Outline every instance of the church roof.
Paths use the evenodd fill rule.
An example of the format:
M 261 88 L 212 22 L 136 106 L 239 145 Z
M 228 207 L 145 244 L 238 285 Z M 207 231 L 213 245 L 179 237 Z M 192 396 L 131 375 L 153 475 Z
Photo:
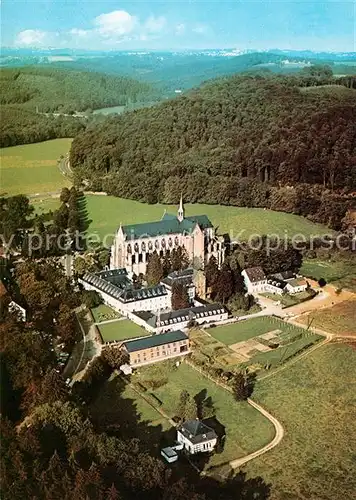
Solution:
M 122 226 L 123 233 L 134 239 L 143 238 L 147 238 L 172 234 L 176 234 L 191 233 L 197 223 L 201 229 L 212 228 L 213 226 L 207 215 L 201 215 L 186 217 L 180 222 L 175 215 L 165 213 L 162 219 L 159 221 L 137 224 L 128 225 Z

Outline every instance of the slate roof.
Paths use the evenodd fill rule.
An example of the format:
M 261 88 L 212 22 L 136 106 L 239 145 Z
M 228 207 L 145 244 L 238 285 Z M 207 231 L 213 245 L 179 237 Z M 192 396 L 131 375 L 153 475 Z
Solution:
M 154 297 L 167 295 L 167 291 L 163 285 L 159 285 L 151 287 L 136 289 L 133 288 L 128 278 L 124 276 L 126 282 L 120 283 L 116 283 L 114 284 L 98 275 L 101 273 L 96 274 L 87 272 L 82 278 L 82 280 L 97 288 L 99 290 L 124 303 L 136 301 Z
M 217 439 L 217 435 L 213 429 L 209 427 L 199 420 L 188 420 L 178 427 L 178 429 L 184 436 L 186 438 L 193 444 L 197 444 L 205 442 L 213 439 Z
M 207 215 L 201 215 L 185 217 L 181 223 L 177 218 L 171 214 L 164 214 L 160 221 L 128 225 L 122 226 L 123 233 L 133 239 L 144 238 L 173 234 L 191 233 L 194 229 L 195 225 L 198 224 L 201 229 L 212 228 L 213 226 Z
M 151 312 L 147 311 L 138 311 L 133 313 L 145 321 L 151 326 L 155 327 L 160 326 L 166 326 L 190 320 L 191 319 L 207 317 L 217 314 L 227 313 L 224 307 L 218 304 L 206 304 L 206 305 L 160 313 L 160 323 L 158 323 L 158 316 Z
M 123 344 L 129 353 L 151 348 L 179 341 L 188 340 L 188 336 L 183 332 L 179 330 L 175 331 L 153 335 L 148 337 L 144 337 L 139 339 L 125 342 Z
M 295 277 L 295 274 L 292 272 L 294 271 L 281 271 L 283 272 L 276 273 L 271 276 L 274 277 L 280 280 L 285 280 L 290 279 Z
M 248 277 L 251 282 L 252 283 L 253 283 L 265 280 L 266 278 L 266 276 L 262 268 L 260 267 L 256 267 L 252 268 L 248 268 L 244 270 Z
M 190 268 L 180 271 L 176 271 L 169 274 L 166 278 L 162 279 L 162 283 L 163 283 L 170 287 L 172 286 L 174 282 L 183 284 L 187 286 L 191 285 L 193 284 L 194 274 L 194 270 L 191 268 Z

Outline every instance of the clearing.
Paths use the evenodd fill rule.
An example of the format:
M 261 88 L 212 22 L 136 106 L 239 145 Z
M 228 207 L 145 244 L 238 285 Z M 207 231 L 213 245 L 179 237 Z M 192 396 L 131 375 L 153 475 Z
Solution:
M 8 196 L 23 194 L 47 193 L 57 191 L 66 186 L 70 186 L 70 183 L 61 173 L 57 165 L 57 161 L 61 155 L 67 154 L 71 146 L 72 139 L 57 139 L 39 143 L 10 147 L 1 149 L 1 196 Z
M 349 345 L 328 344 L 315 351 L 289 368 L 267 379 L 257 383 L 252 398 L 262 405 L 280 421 L 286 430 L 284 438 L 276 448 L 247 464 L 244 468 L 250 476 L 261 475 L 267 483 L 271 483 L 272 489 L 271 500 L 299 499 L 350 500 L 355 499 L 356 483 L 356 428 L 355 423 L 356 411 L 356 350 Z
M 139 337 L 150 335 L 146 330 L 127 319 L 122 320 L 118 319 L 119 320 L 115 321 L 98 325 L 98 328 L 103 340 L 103 342 L 118 341 Z

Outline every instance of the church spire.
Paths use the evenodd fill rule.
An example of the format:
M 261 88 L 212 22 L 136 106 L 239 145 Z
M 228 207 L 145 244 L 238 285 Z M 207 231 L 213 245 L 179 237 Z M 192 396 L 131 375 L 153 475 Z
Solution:
M 182 222 L 184 218 L 184 212 L 183 201 L 182 194 L 180 198 L 180 203 L 178 211 L 178 215 L 177 217 L 179 222 Z

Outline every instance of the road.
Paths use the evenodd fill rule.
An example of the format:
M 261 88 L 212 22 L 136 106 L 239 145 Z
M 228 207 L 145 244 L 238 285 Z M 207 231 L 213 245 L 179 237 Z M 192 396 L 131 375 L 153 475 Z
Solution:
M 68 361 L 63 373 L 64 378 L 72 378 L 70 385 L 82 378 L 90 361 L 101 354 L 101 345 L 97 338 L 97 330 L 91 319 L 90 312 L 85 313 L 83 309 L 81 308 L 76 311 L 76 317 L 82 336 L 81 341 L 76 344 Z
M 275 435 L 272 441 L 263 447 L 243 457 L 230 461 L 230 466 L 234 469 L 239 468 L 246 463 L 260 456 L 276 447 L 282 440 L 284 435 L 284 429 L 280 422 L 274 417 L 266 410 L 262 406 L 250 399 L 248 399 L 247 402 L 258 411 L 268 419 L 273 425 L 275 429 Z

